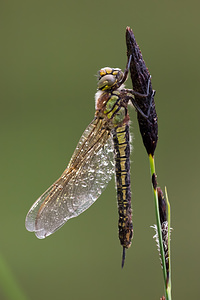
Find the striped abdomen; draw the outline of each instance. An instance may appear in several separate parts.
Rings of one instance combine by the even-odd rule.
[[[115,165],[116,175],[117,195],[118,203],[119,221],[118,225],[119,229],[119,237],[121,244],[124,248],[129,248],[131,244],[131,240],[133,235],[132,214],[131,203],[131,195],[130,172],[130,153],[129,130],[129,124],[124,124],[121,126],[115,127],[112,131],[114,144],[115,154]]]

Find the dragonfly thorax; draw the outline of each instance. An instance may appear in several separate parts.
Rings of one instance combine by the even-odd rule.
[[[98,89],[101,90],[105,91],[106,90],[114,90],[116,87],[116,89],[121,85],[119,84],[122,79],[124,75],[120,68],[114,68],[106,67],[101,69],[100,69],[98,73]]]

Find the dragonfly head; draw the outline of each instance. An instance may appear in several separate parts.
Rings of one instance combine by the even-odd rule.
[[[101,90],[105,91],[106,90],[112,90],[116,89],[121,85],[120,82],[122,79],[124,75],[120,68],[114,68],[107,67],[100,69],[98,72],[98,89]]]

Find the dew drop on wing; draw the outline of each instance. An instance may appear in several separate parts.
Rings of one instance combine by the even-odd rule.
[[[92,175],[90,175],[89,178],[90,181],[93,181],[94,180],[94,176]]]
[[[87,183],[84,181],[82,181],[81,185],[84,189],[85,188],[87,187]],[[87,178],[86,177],[86,179],[87,179]]]

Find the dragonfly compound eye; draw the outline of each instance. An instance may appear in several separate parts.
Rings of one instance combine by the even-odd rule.
[[[113,69],[109,67],[104,67],[106,68],[102,68],[98,73],[99,78],[98,85],[98,89],[103,90],[107,90],[112,88],[113,89],[118,82],[123,78],[123,72],[118,68],[113,68]]]
[[[109,74],[111,75],[105,75],[101,78],[99,79],[98,84],[98,89],[102,90],[106,90],[114,86],[117,81],[116,76]]]

